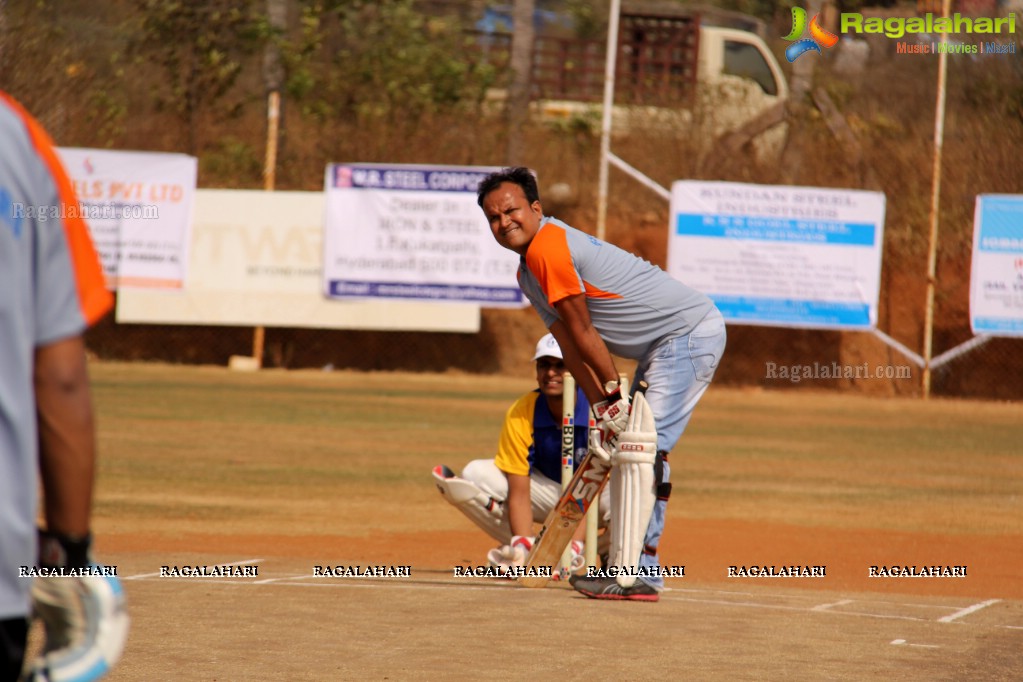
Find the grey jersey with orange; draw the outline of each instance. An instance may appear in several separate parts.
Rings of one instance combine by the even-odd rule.
[[[102,289],[95,295],[77,280],[75,263],[84,257],[82,240],[72,241],[87,230],[83,222],[69,228],[67,220],[49,216],[70,204],[71,197],[63,197],[61,189],[72,187],[62,168],[58,177],[48,161],[55,157],[51,144],[34,120],[5,94],[0,92],[0,289],[0,621],[28,614],[31,580],[20,576],[20,568],[35,563],[39,450],[34,377],[35,349],[82,333],[88,321],[85,307],[101,315],[109,306],[110,294]],[[96,274],[100,266],[94,261]]]
[[[621,357],[639,360],[664,339],[688,334],[715,306],[710,298],[670,276],[662,269],[618,247],[580,231],[557,219],[545,216],[525,255],[521,258],[518,273],[519,285],[548,328],[560,318],[554,306],[560,301],[575,294],[584,294],[592,323],[612,353]]]

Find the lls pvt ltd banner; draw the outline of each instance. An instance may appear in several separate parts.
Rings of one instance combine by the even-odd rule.
[[[72,181],[103,266],[109,288],[135,287],[181,289],[185,280],[188,258],[187,252],[197,174],[197,160],[185,154],[118,151],[62,147],[58,151]]]
[[[475,199],[478,182],[494,168],[469,167],[349,164],[332,164],[327,167],[325,183],[326,215],[324,230],[324,284],[326,296],[337,298],[379,298],[469,302],[487,306],[523,306],[523,299],[515,278],[519,256],[497,244]]]
[[[809,328],[871,328],[876,326],[885,206],[885,195],[876,192],[716,182],[676,181],[672,187],[668,256],[668,273],[710,296],[728,321],[736,323]]]
[[[974,236],[970,290],[970,309],[971,327],[974,332],[1004,336],[1023,336],[1023,195],[979,195],[975,207]]]

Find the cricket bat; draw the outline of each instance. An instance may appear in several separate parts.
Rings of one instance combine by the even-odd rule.
[[[596,456],[590,451],[585,456],[558,502],[548,516],[534,543],[526,562],[525,575],[518,578],[518,582],[525,587],[536,588],[544,587],[557,567],[579,524],[584,518],[592,503],[598,499],[610,475],[611,463]],[[646,385],[642,382],[636,390],[644,390]]]

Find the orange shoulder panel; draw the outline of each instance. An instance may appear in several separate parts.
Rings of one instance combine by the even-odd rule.
[[[17,102],[5,93],[0,93],[4,101],[24,122],[37,151],[49,170],[58,191],[61,204],[60,213],[74,269],[80,308],[87,323],[91,325],[103,317],[112,307],[113,297],[106,287],[103,272],[86,224],[81,217],[80,206],[72,185],[57,155],[50,137],[40,124]]]
[[[559,226],[552,223],[546,223],[543,229],[538,232],[530,245],[525,258],[527,266],[537,279],[547,297],[549,303],[553,305],[570,296],[583,293],[580,284],[580,280],[574,268],[565,230]]]

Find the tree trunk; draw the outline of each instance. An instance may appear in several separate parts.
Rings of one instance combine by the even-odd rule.
[[[789,105],[786,110],[788,123],[786,144],[782,154],[781,164],[786,183],[797,182],[801,169],[802,151],[798,138],[808,107],[807,103],[813,84],[814,68],[820,55],[807,54],[803,58],[793,61]],[[806,12],[811,19],[821,12],[823,0],[806,0]]]
[[[515,0],[513,14],[513,31],[510,62],[512,77],[507,100],[508,138],[506,161],[509,165],[523,165],[527,146],[523,137],[529,114],[529,108],[533,49],[534,41],[533,18],[535,4],[534,0]]]
[[[0,0],[0,83],[8,83],[7,65],[9,60],[5,59],[5,55],[7,51],[7,23],[6,19],[7,9],[7,0]]]

